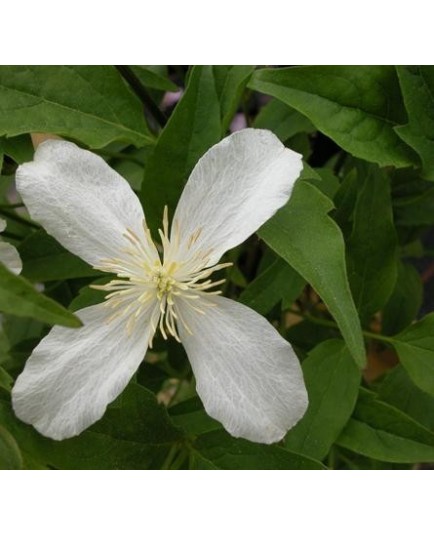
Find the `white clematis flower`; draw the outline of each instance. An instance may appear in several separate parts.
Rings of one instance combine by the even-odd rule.
[[[109,291],[105,302],[76,312],[85,326],[76,330],[55,326],[35,349],[15,384],[12,395],[14,409],[18,417],[45,435],[58,440],[75,436],[103,416],[108,404],[121,393],[139,366],[156,331],[160,330],[163,337],[173,336],[184,344],[195,375],[198,393],[208,414],[222,423],[231,435],[265,443],[277,442],[303,415],[307,406],[307,395],[299,362],[291,347],[265,319],[245,306],[220,296],[210,275],[228,265],[217,263],[223,254],[246,239],[288,201],[294,183],[302,169],[301,156],[286,148],[270,131],[247,129],[233,134],[211,148],[197,163],[181,196],[170,232],[166,210],[161,231],[162,257],[152,241],[140,203],[128,184],[99,157],[66,141],[47,141],[37,148],[33,162],[20,166],[17,173],[17,187],[32,217],[69,250],[100,270],[116,274],[118,278],[99,288]]]
[[[0,263],[4,264],[10,271],[17,275],[21,272],[22,268],[22,263],[20,257],[16,248],[12,245],[4,241],[0,238]],[[0,233],[4,231],[6,227],[6,221],[0,218]]]

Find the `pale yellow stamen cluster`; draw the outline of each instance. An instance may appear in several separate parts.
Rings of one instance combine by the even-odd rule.
[[[181,311],[187,306],[200,314],[205,314],[205,309],[214,304],[204,298],[204,293],[220,295],[221,291],[208,292],[226,280],[212,281],[210,277],[212,273],[230,266],[230,262],[207,267],[212,250],[205,251],[193,248],[201,234],[201,229],[195,230],[185,243],[181,243],[179,225],[175,225],[170,238],[167,207],[165,207],[163,219],[163,230],[159,230],[162,247],[162,259],[153,241],[149,230],[143,221],[143,234],[140,238],[133,230],[127,229],[124,235],[129,245],[123,252],[123,256],[118,258],[105,259],[97,269],[117,274],[118,278],[104,285],[92,285],[93,288],[109,292],[106,297],[106,306],[115,310],[108,320],[120,317],[126,318],[126,329],[130,335],[143,315],[151,321],[152,333],[150,345],[152,348],[152,338],[158,328],[165,340],[170,335],[180,342],[177,325],[181,323],[187,333],[193,334]]]

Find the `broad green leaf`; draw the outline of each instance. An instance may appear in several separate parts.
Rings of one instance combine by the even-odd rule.
[[[8,353],[8,357],[4,362],[4,367],[12,377],[17,377],[22,371],[28,358],[41,339],[41,332],[37,338],[30,338],[23,334],[22,340],[12,345]],[[15,322],[18,319],[14,318]]]
[[[72,311],[77,311],[84,308],[104,302],[106,294],[104,291],[99,290],[92,288],[89,286],[85,286],[80,289],[79,293],[71,302],[67,308]],[[104,285],[114,278],[109,276],[95,280],[92,284]]]
[[[398,81],[394,67],[388,66],[321,66],[319,67],[294,67],[282,69],[265,69],[256,71],[249,82],[249,87],[277,98],[306,116],[318,129],[331,138],[346,151],[355,156],[384,166],[389,165],[404,167],[416,163],[416,155],[396,134],[394,127],[407,121]]]
[[[239,301],[255,310],[259,313],[263,315],[267,314],[271,309],[283,299],[288,303],[293,303],[305,285],[303,278],[286,262],[282,259],[278,258],[252,281],[240,295]]]
[[[278,138],[283,142],[287,141],[291,137],[301,132],[311,133],[316,129],[313,125],[304,115],[277,99],[273,99],[268,103],[262,107],[254,122],[253,127],[258,128],[267,129],[273,131]]]
[[[188,176],[196,163],[206,150],[219,141],[221,134],[220,107],[213,74],[212,66],[197,66],[192,69],[188,84],[185,93],[175,109],[161,134],[147,163],[141,193],[141,199],[145,208],[147,222],[150,228],[154,230],[160,227],[164,206],[168,205],[169,215],[173,215],[176,205]]]
[[[351,220],[358,194],[358,183],[356,170],[352,168],[344,177],[333,199],[336,209],[333,214],[333,218],[338,224],[348,237],[351,234],[352,224]]]
[[[254,443],[241,439],[235,439],[223,431],[217,430],[199,436],[192,446],[197,456],[202,459],[209,468],[220,469],[239,469],[262,470],[286,469],[297,470],[301,469],[308,470],[325,469],[323,465],[317,461],[274,445],[265,445]]]
[[[35,461],[52,466],[58,469],[144,469],[149,467],[155,457],[165,453],[171,444],[181,439],[181,433],[171,423],[164,408],[158,404],[154,395],[145,389],[132,383],[123,394],[111,405],[102,419],[77,437],[62,441],[54,441],[41,436],[31,427],[20,422],[14,415],[9,404],[0,400],[0,422],[4,423],[15,437],[24,455],[30,455]]]
[[[24,278],[14,275],[0,263],[0,311],[9,314],[22,317],[30,317],[49,324],[58,324],[69,327],[78,327],[82,324],[73,314],[54,301],[40,293],[28,282]]]
[[[120,153],[116,153],[111,157],[108,151],[102,151],[103,156],[107,156],[110,167],[116,170],[122,177],[126,179],[135,192],[140,192],[144,173],[144,168],[149,157],[153,150],[152,146],[146,146],[139,149],[135,149],[130,146],[129,150]]]
[[[229,127],[231,121],[238,107],[241,98],[250,76],[254,69],[254,66],[233,65],[217,65],[212,67],[215,80],[215,85],[220,104],[222,123],[222,134],[224,135]]]
[[[11,389],[13,383],[13,379],[1,366],[0,369],[0,387],[9,392]]]
[[[428,315],[420,321],[412,325],[400,334],[394,336],[392,343],[399,356],[400,361],[414,383],[422,390],[434,396],[434,313]]]
[[[391,296],[383,311],[382,318],[382,331],[386,334],[394,334],[399,332],[406,328],[415,318],[422,304],[423,292],[423,287],[421,278],[417,270],[410,264],[399,262],[398,267],[398,275],[395,287]]]
[[[25,239],[18,248],[23,264],[23,270],[22,275],[31,281],[44,282],[85,277],[97,277],[100,273],[95,270],[85,262],[65,249],[53,238],[44,231],[40,230],[32,234]]]
[[[300,175],[299,180],[311,180],[315,181],[314,184],[319,189],[319,185],[322,180],[322,178],[316,170],[310,166],[305,162],[303,162],[303,168]]]
[[[332,200],[340,187],[340,183],[339,178],[335,175],[331,169],[325,168],[316,168],[315,171],[320,178],[320,182],[314,184],[322,193],[323,193]]]
[[[146,66],[133,66],[132,69],[141,82],[144,86],[150,88],[165,91],[175,92],[178,88],[170,79],[152,70]]]
[[[10,138],[5,138],[3,141],[4,154],[5,154],[12,158],[16,163],[21,164],[33,160],[34,149],[31,140],[30,135],[23,135]]]
[[[227,280],[241,288],[246,288],[248,283],[247,282],[246,278],[240,269],[235,263],[228,271],[227,276]],[[235,254],[234,258],[237,258]]]
[[[337,444],[359,454],[382,461],[399,463],[434,462],[434,434],[408,416],[397,409],[379,400],[370,391],[362,390],[352,418],[347,425],[338,439]]]
[[[299,423],[287,434],[285,442],[286,447],[295,452],[320,460],[324,458],[348,421],[353,411],[358,395],[361,378],[360,373],[343,341],[334,339],[325,342],[316,347],[302,363],[302,367],[309,398],[309,405],[306,413]]]
[[[434,67],[430,66],[412,66],[410,67],[398,66],[397,71],[408,116],[408,124],[401,126],[395,128],[397,134],[417,152],[421,159],[423,168],[424,177],[429,180],[434,180]]]
[[[434,224],[434,185],[421,178],[419,174],[413,170],[406,169],[404,170],[397,170],[393,173],[392,177],[394,213],[396,225],[402,227],[430,226]]]
[[[383,401],[396,407],[422,424],[427,428],[434,431],[434,397],[420,390],[412,381],[402,365],[398,365],[389,372],[379,387],[378,394]]]
[[[286,337],[291,343],[298,350],[297,354],[312,352],[316,346],[330,339],[334,339],[340,337],[339,329],[337,327],[330,327],[316,324],[307,320],[303,320],[290,327],[286,332]]]
[[[99,148],[115,140],[125,141],[140,146],[153,142],[145,123],[140,103],[128,88],[116,70],[110,66],[1,66],[0,71],[0,135],[15,136],[31,132],[48,132],[75,139],[93,148]]]
[[[104,434],[125,440],[139,441],[145,444],[155,445],[177,441],[181,438],[181,433],[172,423],[168,416],[166,409],[163,405],[159,404],[154,394],[148,390],[132,382],[128,387],[112,405],[108,410],[105,417],[92,426],[90,430],[100,434]]]
[[[353,226],[351,235],[348,242],[347,261],[349,279],[355,303],[363,323],[367,321],[371,315],[381,309],[392,293],[397,277],[397,239],[393,221],[390,192],[390,185],[387,175],[374,166],[361,165],[358,170],[358,194],[353,217]]]
[[[8,204],[9,202],[7,196],[8,193],[13,186],[14,182],[14,177],[10,176],[1,176],[0,174],[0,196],[1,204]],[[4,141],[0,139],[0,159],[2,154],[2,141]]]
[[[169,414],[173,423],[183,429],[187,436],[195,436],[215,430],[222,429],[222,425],[217,421],[211,418],[205,411],[199,397],[196,396],[186,400],[175,405],[169,409]]]
[[[0,470],[15,470],[22,469],[23,466],[23,462],[20,450],[15,440],[12,436],[4,427],[0,425]]]
[[[8,342],[8,348],[11,348],[16,345],[22,343],[24,340],[41,338],[43,332],[46,327],[43,323],[34,319],[28,317],[8,316],[3,318],[2,327],[3,332],[6,334]]]
[[[297,181],[290,202],[259,230],[259,235],[276,253],[287,261],[303,278],[307,280],[321,297],[334,317],[340,329],[350,351],[359,366],[363,367],[365,363],[365,353],[360,324],[349,286],[345,262],[345,250],[343,237],[338,225],[327,215],[333,207],[332,202],[314,186],[306,181]]]

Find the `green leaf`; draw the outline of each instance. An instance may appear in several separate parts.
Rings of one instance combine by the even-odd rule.
[[[339,329],[337,327],[330,327],[316,324],[308,320],[304,320],[291,326],[286,332],[286,337],[299,352],[303,354],[313,351],[315,347],[329,339],[334,339],[340,337]]]
[[[400,361],[414,383],[422,390],[434,396],[434,313],[431,313],[420,321],[412,325],[404,331],[393,338],[392,343],[399,356]]]
[[[144,173],[144,168],[149,157],[152,152],[153,148],[152,146],[146,146],[139,149],[135,149],[130,146],[126,152],[115,152],[110,155],[110,151],[104,150],[100,151],[107,159],[110,166],[119,173],[122,177],[126,179],[135,192],[140,192]]]
[[[178,88],[170,79],[150,69],[146,66],[132,66],[131,68],[144,86],[150,88],[165,91],[176,92]]]
[[[256,117],[253,126],[257,128],[267,129],[273,131],[278,138],[283,142],[287,141],[288,139],[301,132],[309,133],[314,131],[315,128],[309,119],[289,106],[276,99],[272,99],[271,101],[261,108],[259,113]]]
[[[361,379],[361,375],[343,341],[334,339],[326,341],[315,348],[303,362],[302,367],[309,398],[309,405],[306,413],[299,423],[287,434],[285,444],[288,449],[319,460],[324,458],[348,421],[353,411],[357,398]]]
[[[68,309],[74,312],[84,308],[104,302],[106,294],[102,291],[87,286],[80,288],[79,294],[69,303]],[[95,280],[92,284],[103,285],[109,282],[114,277],[108,276]]]
[[[328,215],[333,206],[332,202],[314,186],[306,181],[300,180],[296,184],[289,203],[259,230],[259,235],[274,251],[288,262],[303,278],[307,280],[321,297],[334,317],[340,329],[350,351],[359,366],[363,367],[365,363],[365,353],[360,324],[349,286],[345,262],[345,248],[342,234],[338,226]]]
[[[0,196],[1,204],[8,204],[9,202],[8,198],[8,194],[11,188],[13,188],[14,182],[14,178],[11,176],[0,176]],[[3,142],[4,140],[0,139],[0,157],[1,159]]]
[[[351,220],[358,194],[358,183],[356,170],[353,168],[345,175],[333,199],[336,206],[336,209],[333,214],[333,218],[343,230],[348,237],[351,232],[352,224]]]
[[[27,237],[20,245],[18,249],[23,263],[23,270],[22,275],[31,281],[44,282],[85,277],[97,277],[100,273],[94,269],[85,262],[65,249],[53,238],[44,231],[40,230]]]
[[[355,303],[363,323],[371,317],[370,316],[382,308],[392,293],[397,277],[397,239],[393,221],[389,180],[386,174],[382,172],[375,166],[361,165],[358,170],[358,194],[354,212],[352,233],[348,242],[347,264],[350,283]]]
[[[29,135],[24,135],[11,138],[5,138],[3,141],[4,154],[8,155],[10,157],[16,162],[20,164],[33,160],[34,149]]]
[[[393,181],[394,213],[397,226],[407,227],[428,226],[434,224],[434,185],[420,178],[420,175],[413,170],[407,169],[405,170],[396,170],[392,177]]]
[[[396,407],[429,429],[434,431],[434,397],[424,392],[414,385],[409,376],[402,365],[398,365],[389,372],[379,387],[378,394],[381,399],[387,403]]]
[[[42,333],[40,332],[37,338],[30,338],[26,335],[22,336],[20,341],[11,346],[6,359],[4,362],[4,366],[8,373],[13,377],[17,377],[22,371],[26,362],[33,350],[39,343],[42,337]],[[22,320],[15,317],[8,317],[13,319],[15,325],[17,320]]]
[[[13,347],[29,339],[37,339],[42,337],[43,332],[46,328],[43,323],[31,318],[20,317],[16,316],[8,316],[2,319],[2,330],[6,335],[8,343],[8,347],[11,351]]]
[[[220,104],[222,123],[222,134],[224,135],[229,127],[231,121],[236,112],[243,93],[251,74],[254,70],[253,66],[234,65],[218,65],[213,67],[213,73],[215,80],[215,85]]]
[[[69,327],[77,327],[81,326],[80,320],[60,305],[54,301],[35,290],[33,286],[22,277],[14,275],[0,263],[0,311],[5,313],[23,317],[30,317],[49,324],[58,324]]]
[[[1,66],[0,71],[0,135],[12,136],[32,132],[48,132],[75,139],[93,148],[99,148],[115,140],[125,141],[140,146],[152,142],[143,115],[140,103],[127,87],[115,69],[110,66]]]
[[[16,442],[10,433],[4,428],[0,424],[0,470],[18,470],[23,468],[23,462],[20,450]]]
[[[20,422],[14,415],[8,403],[0,400],[0,421],[6,424],[18,442],[24,455],[29,454],[35,461],[52,466],[58,469],[143,469],[148,468],[156,457],[164,455],[170,445],[180,440],[182,436],[178,429],[173,426],[168,417],[165,408],[159,405],[152,393],[136,384],[130,384],[126,391],[111,405],[102,419],[77,437],[62,441],[54,441],[41,436],[31,427]]]
[[[434,434],[397,409],[377,399],[371,392],[361,389],[360,396],[353,415],[337,441],[338,445],[365,456],[382,461],[398,463],[406,463],[429,462],[434,461]]]
[[[335,175],[331,169],[325,168],[316,168],[315,170],[321,180],[320,182],[315,184],[318,189],[328,197],[333,200],[334,197],[340,187],[340,183],[339,178]]]
[[[285,470],[309,470],[324,469],[323,465],[317,461],[274,445],[265,445],[254,443],[241,439],[235,439],[223,431],[217,430],[199,436],[192,446],[196,454],[209,468],[218,469],[229,469],[272,470],[278,469]]]
[[[239,301],[263,315],[267,314],[271,309],[283,299],[288,303],[293,303],[304,287],[305,283],[302,277],[286,262],[282,259],[278,258],[252,281],[240,295]]]
[[[345,150],[355,156],[384,166],[389,165],[404,167],[416,163],[416,155],[396,134],[394,127],[405,122],[406,118],[398,81],[394,67],[388,66],[321,66],[319,67],[294,67],[282,69],[265,69],[256,71],[249,82],[249,87],[277,98],[306,116],[318,129],[331,138]]]
[[[400,332],[410,324],[416,317],[422,304],[423,292],[423,287],[421,278],[417,270],[410,264],[399,262],[398,267],[398,275],[395,287],[391,296],[383,311],[382,320],[382,329],[385,334],[394,334]]]
[[[424,176],[427,180],[434,180],[434,67],[430,66],[414,66],[408,67],[398,66],[397,69],[398,76],[409,121],[407,125],[396,127],[395,129],[398,135],[416,151],[421,158]]]
[[[10,392],[13,383],[13,379],[1,366],[0,368],[0,388],[2,388],[7,391]]]
[[[314,183],[313,183],[315,187],[320,188],[320,184],[323,180],[320,174],[315,169],[310,166],[305,162],[303,162],[303,167],[302,171],[298,180],[305,180],[314,181]]]
[[[195,436],[219,429],[223,429],[221,423],[211,418],[205,411],[199,397],[195,396],[177,404],[169,409],[169,414],[173,423],[183,429],[188,436]]]
[[[141,193],[141,199],[145,208],[147,223],[153,231],[160,226],[165,204],[169,209],[169,215],[173,215],[177,203],[185,183],[194,166],[206,150],[219,141],[221,134],[220,107],[211,66],[197,66],[192,69],[188,84],[185,93],[175,109],[161,134],[147,163]]]

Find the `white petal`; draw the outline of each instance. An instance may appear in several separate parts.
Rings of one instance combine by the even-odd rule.
[[[197,391],[204,404],[205,409],[210,416],[221,422],[231,435],[263,443],[272,443],[281,440],[289,429],[295,425],[306,411],[308,401],[300,364],[292,348],[265,319],[249,308],[234,301],[220,297],[211,297],[214,307],[204,308],[205,314],[199,315],[184,301],[180,312],[192,335],[188,333],[185,327],[179,322],[180,335],[191,363],[197,384]]]
[[[83,309],[75,314],[83,321],[84,327],[77,329],[54,327],[35,349],[27,362],[23,372],[18,378],[12,392],[13,407],[17,416],[26,423],[31,424],[43,435],[59,440],[75,436],[102,417],[108,404],[120,394],[136,371],[144,356],[147,348],[151,330],[150,323],[151,305],[146,320],[131,335],[127,334],[124,319],[115,319],[108,323],[107,318],[114,311],[101,304]]]
[[[35,152],[34,161],[18,167],[16,178],[17,188],[33,219],[37,221],[66,248],[92,265],[98,265],[102,259],[118,257],[128,243],[123,235],[128,227],[140,236],[142,233],[143,211],[138,199],[125,179],[110,168],[102,158],[69,142],[58,140],[49,140],[41,144]]]
[[[17,275],[21,272],[22,268],[22,262],[20,257],[16,248],[10,244],[1,240],[0,237],[0,263],[2,263],[12,272]],[[0,233],[6,229],[7,223],[4,219],[0,218]]]
[[[215,264],[224,252],[242,242],[252,234],[288,201],[295,181],[299,176],[302,169],[301,155],[286,148],[271,131],[257,129],[244,129],[229,136],[211,148],[197,163],[186,185],[175,213],[172,234],[178,229],[184,248],[188,248],[190,242],[190,252],[205,251],[212,249],[208,266]],[[200,229],[200,236],[191,247],[191,239]]]
[[[12,272],[17,275],[21,272],[22,268],[22,262],[17,250],[14,246],[1,240],[0,241],[0,263],[2,263]]]

